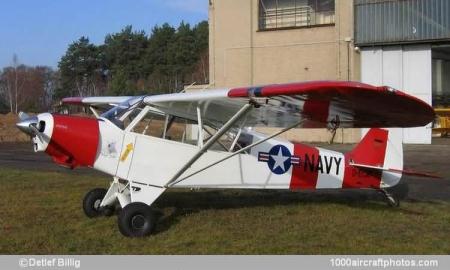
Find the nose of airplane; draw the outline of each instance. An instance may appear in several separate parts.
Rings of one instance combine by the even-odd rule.
[[[34,149],[37,152],[46,150],[49,143],[51,139],[53,130],[53,116],[49,113],[43,113],[36,116],[30,116],[22,112],[18,114],[20,120],[16,123],[16,127],[23,132],[31,136]]]
[[[20,130],[31,136],[35,152],[45,152],[52,157],[56,163],[67,167],[74,168],[78,166],[93,166],[96,158],[99,141],[99,125],[97,119],[83,117],[45,113],[30,117],[24,113],[19,114],[20,121],[16,125]]]

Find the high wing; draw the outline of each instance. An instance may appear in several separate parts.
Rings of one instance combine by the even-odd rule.
[[[61,102],[63,104],[71,105],[88,106],[92,106],[113,105],[117,105],[126,101],[134,97],[126,96],[106,96],[104,97],[73,97],[63,98]]]
[[[434,109],[422,100],[386,86],[378,87],[356,82],[328,81],[312,81],[307,82],[227,89],[209,90],[196,92],[148,96],[144,98],[144,102],[165,112],[176,116],[197,120],[197,106],[201,111],[203,121],[213,125],[220,126],[233,116],[242,106],[250,102],[255,102],[259,105],[245,117],[245,126],[287,127],[301,121],[298,127],[305,128],[342,127],[346,128],[381,127],[410,127],[423,126],[434,120]]]
[[[197,107],[200,110],[203,122],[219,127],[229,120],[239,109],[250,102],[257,104],[256,108],[249,112],[245,118],[245,126],[259,126],[284,128],[299,122],[298,128],[327,128],[409,127],[425,126],[433,120],[435,116],[433,108],[422,100],[386,86],[377,87],[357,82],[331,81],[311,81],[297,83],[268,85],[264,86],[208,90],[185,93],[166,94],[141,97],[145,103],[172,115],[197,121]],[[137,97],[88,97],[86,98],[66,98],[62,100],[62,104],[86,105],[90,106],[105,105],[117,105]]]

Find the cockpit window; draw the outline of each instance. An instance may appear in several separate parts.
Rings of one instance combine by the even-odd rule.
[[[142,109],[144,96],[139,97],[134,97],[124,102],[119,104],[101,115],[103,117],[109,120],[121,129],[125,129],[139,113]]]
[[[138,134],[154,137],[161,138],[168,140],[192,144],[196,144],[196,141],[192,141],[190,138],[191,127],[195,122],[185,119],[176,117],[172,115],[168,115],[160,111],[150,109],[142,119],[133,127],[130,131]]]

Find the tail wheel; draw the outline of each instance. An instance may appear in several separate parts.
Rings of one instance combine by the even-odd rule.
[[[399,207],[400,205],[400,199],[397,198],[397,197],[390,193],[385,190],[381,190],[381,191],[384,195],[386,199],[387,203],[390,207]]]
[[[113,214],[114,212],[113,210],[108,207],[106,208],[101,208],[100,205],[107,192],[107,190],[102,188],[97,188],[88,192],[85,196],[83,200],[83,209],[86,216],[90,218],[98,217],[99,216],[104,215],[108,216]]]
[[[123,208],[118,217],[118,224],[119,230],[124,236],[131,237],[143,237],[148,235],[152,233],[155,227],[156,223],[156,216],[152,209],[147,205],[143,203],[137,202],[129,204]]]
[[[387,197],[387,202],[390,207],[399,207],[400,205],[400,200],[394,197],[390,196]]]

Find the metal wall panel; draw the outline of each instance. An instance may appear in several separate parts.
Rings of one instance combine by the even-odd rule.
[[[401,43],[412,43],[430,41],[450,40],[450,0],[355,0],[355,44],[359,46],[364,46]]]
[[[420,44],[418,45],[390,46],[364,47],[361,51],[361,81],[365,83],[376,85],[387,85],[406,92],[407,93],[421,99],[431,105],[432,88],[431,61],[431,46],[426,44]],[[431,123],[424,127],[410,128],[403,129],[403,142],[415,144],[431,144]],[[363,130],[363,134],[368,130]]]

